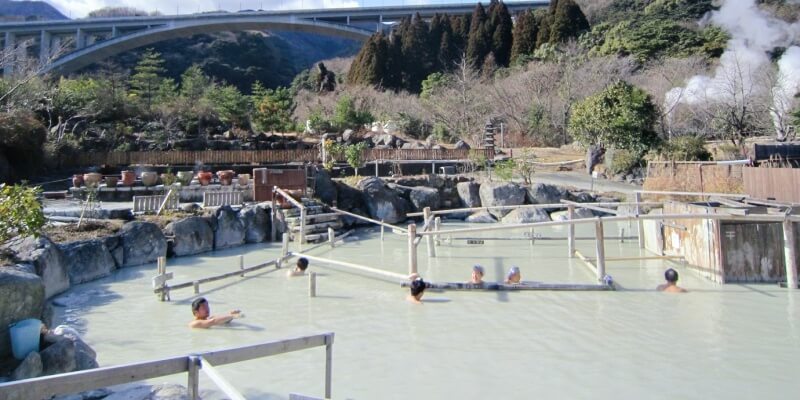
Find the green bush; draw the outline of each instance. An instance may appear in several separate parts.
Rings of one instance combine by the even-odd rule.
[[[610,163],[608,163],[608,167],[611,173],[615,175],[622,174],[626,174],[642,164],[642,154],[637,152],[621,149],[611,149],[606,153],[606,157],[611,159]]]
[[[494,166],[494,172],[496,176],[502,180],[507,181],[512,181],[514,173],[517,167],[516,163],[514,159],[509,159],[502,161],[497,161]]]
[[[43,148],[47,135],[46,129],[31,113],[23,111],[16,111],[11,113],[0,113],[0,153],[4,154],[12,167],[17,177],[24,177],[30,175],[41,167],[43,156]]]
[[[703,138],[694,136],[682,136],[673,138],[669,141],[664,143],[659,152],[660,156],[668,160],[681,161],[707,161],[711,159],[711,153],[705,147],[705,141]]]
[[[31,235],[38,236],[45,222],[42,206],[37,197],[42,190],[37,187],[32,188],[21,185],[10,185],[0,184],[0,244],[4,243],[12,238],[19,236],[27,236]]]

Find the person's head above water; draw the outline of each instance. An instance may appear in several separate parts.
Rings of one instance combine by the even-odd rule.
[[[666,281],[673,284],[677,283],[677,282],[679,278],[678,272],[671,268],[670,268],[665,271],[664,277],[665,276]]]
[[[297,260],[296,266],[299,271],[305,271],[309,264],[308,258],[302,257]]]
[[[193,315],[198,318],[204,319],[208,317],[210,312],[209,310],[208,301],[204,297],[200,297],[193,301],[191,305]]]
[[[519,267],[515,266],[512,266],[509,270],[508,274],[507,275],[507,281],[510,283],[519,283],[521,279],[521,273]]]
[[[472,275],[471,282],[474,283],[481,283],[484,275],[484,268],[480,265],[477,264],[473,266],[472,271]]]
[[[426,288],[426,284],[422,278],[417,275],[413,279],[410,286],[410,294],[418,300],[420,299]]]

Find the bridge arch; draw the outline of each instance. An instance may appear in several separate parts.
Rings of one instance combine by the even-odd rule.
[[[272,18],[268,19],[253,17],[228,20],[198,21],[177,22],[144,30],[105,40],[69,53],[55,60],[45,69],[43,73],[69,74],[94,63],[124,52],[166,40],[200,34],[230,31],[278,30],[311,33],[334,36],[361,41],[368,39],[374,32],[370,30],[329,22],[290,18]]]

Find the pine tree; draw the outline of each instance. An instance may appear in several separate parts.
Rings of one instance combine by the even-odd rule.
[[[446,30],[442,36],[442,38],[439,49],[439,60],[442,71],[449,71],[454,68],[455,63],[460,59],[462,52],[458,50],[453,41],[451,33]]]
[[[510,14],[505,4],[501,2],[496,2],[490,14],[490,18],[492,29],[492,52],[494,53],[496,66],[505,67],[509,65],[511,57],[511,51],[513,43],[513,22]]]
[[[349,83],[359,85],[369,85],[373,86],[382,84],[386,74],[387,56],[386,43],[381,33],[377,33],[368,40],[361,49],[355,58],[348,73],[347,79]]]
[[[567,41],[572,38],[576,38],[582,33],[589,30],[589,25],[588,21],[578,5],[572,0],[559,0],[552,16],[552,22],[550,26],[550,43],[556,44]]]
[[[400,90],[402,87],[403,58],[401,46],[401,38],[399,34],[393,33],[389,38],[384,41],[387,51],[387,63],[385,73],[385,78],[383,83],[383,87],[394,90]]]
[[[516,62],[520,57],[531,54],[536,48],[536,39],[538,31],[538,27],[533,12],[529,10],[520,14],[517,18],[513,33],[513,44],[511,54],[511,63]]]
[[[460,16],[454,16],[450,17],[450,23],[451,27],[450,31],[452,35],[451,40],[455,49],[458,53],[459,59],[462,54],[466,52],[469,33],[469,29],[471,25],[471,15],[462,15]]]
[[[472,15],[466,51],[467,59],[471,66],[477,69],[481,68],[485,58],[491,50],[491,32],[487,32],[487,16],[485,10],[479,2]]]
[[[418,13],[412,20],[408,29],[403,33],[401,50],[402,50],[404,70],[404,88],[411,92],[419,92],[421,83],[432,70],[433,59],[431,55],[431,50],[428,38],[428,26]]]
[[[440,53],[443,34],[449,29],[449,22],[446,21],[442,15],[435,14],[429,24],[428,43],[431,53],[431,58],[433,63],[432,70],[437,71],[442,69],[443,65]]]
[[[540,10],[536,10],[534,13],[535,18],[538,29],[536,43],[536,48],[550,42],[550,29],[552,18],[548,11]]]
[[[166,72],[163,66],[164,61],[161,57],[160,53],[155,52],[152,48],[148,48],[143,55],[141,59],[134,68],[134,74],[130,77],[129,82],[131,89],[131,93],[137,97],[139,102],[143,103],[147,111],[150,111],[155,97],[157,96],[159,89],[164,83],[165,79],[161,76]]]

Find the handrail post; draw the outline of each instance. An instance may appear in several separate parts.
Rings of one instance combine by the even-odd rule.
[[[568,226],[568,254],[569,258],[574,258],[575,254],[575,224],[571,223]],[[568,205],[568,218],[571,222],[575,217],[575,205]]]
[[[425,207],[423,211],[424,211],[424,217],[425,225],[430,232],[432,229],[433,222],[431,214],[431,207]],[[435,258],[436,254],[434,245],[433,241],[434,237],[430,235],[426,237],[426,242],[428,253],[428,257]]]
[[[191,354],[188,358],[188,379],[187,392],[189,400],[195,400],[199,399],[199,371],[201,367],[201,361],[200,357]]]
[[[439,232],[441,228],[441,217],[436,216],[434,220],[434,230],[435,232]],[[434,237],[434,242],[437,246],[441,244],[440,242],[441,238],[439,234],[437,233]]]
[[[326,338],[326,355],[325,378],[325,398],[328,399],[332,398],[332,363],[333,347],[334,336],[332,332]]]
[[[380,235],[381,241],[384,241],[385,230],[385,226],[382,224],[384,224],[384,220],[381,220],[380,231],[381,237]]]
[[[798,287],[797,267],[795,245],[795,236],[793,224],[790,220],[785,220],[783,223],[784,249],[785,265],[786,270],[787,288],[792,289],[797,289]]]
[[[638,218],[641,214],[641,205],[640,207],[641,199],[641,193],[636,191],[635,196],[636,207],[637,225],[637,231],[639,246],[640,250],[645,248],[645,243],[643,233],[644,232],[643,221],[639,218]]]
[[[599,282],[602,282],[605,275],[605,263],[604,238],[604,231],[603,224],[602,220],[598,217],[595,224],[596,232],[596,266],[597,278]]]
[[[299,249],[303,250],[302,249],[305,242],[305,233],[306,215],[306,211],[304,207],[303,207],[301,208],[300,209],[300,226],[299,245]]]
[[[289,236],[288,232],[284,232],[282,238],[282,242],[281,255],[279,259],[278,257],[277,263],[277,267],[281,269],[285,258],[288,256],[289,242]]]
[[[408,224],[408,247],[409,257],[408,259],[409,275],[412,274],[417,273],[417,248],[415,242],[417,229],[416,224]]]

